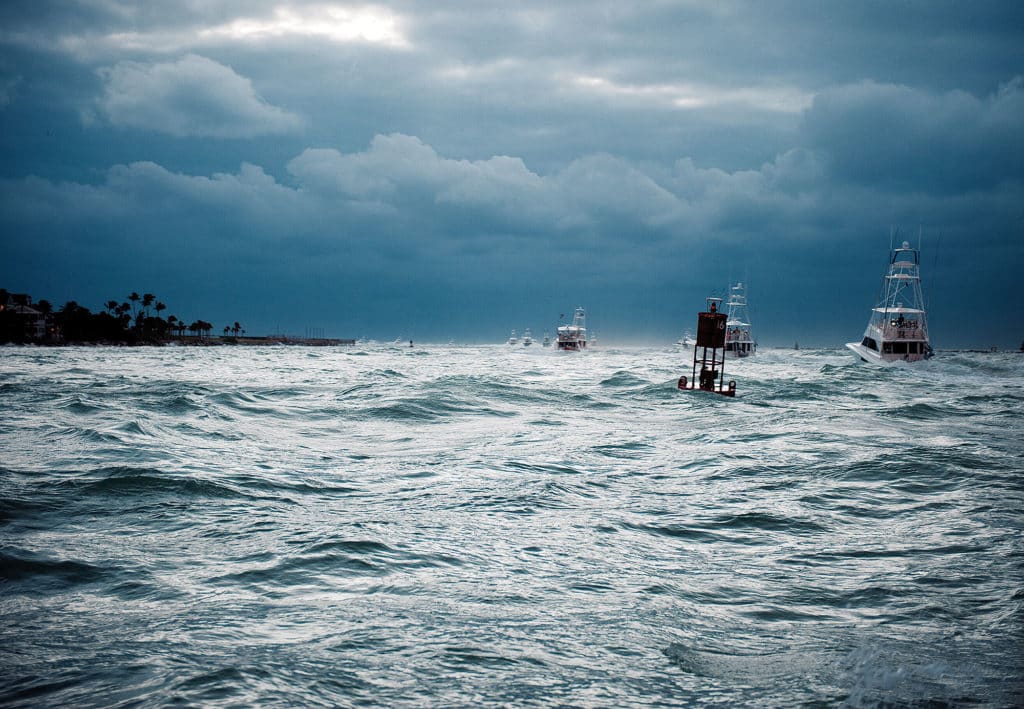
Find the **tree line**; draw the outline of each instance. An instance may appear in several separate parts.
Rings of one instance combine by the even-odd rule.
[[[0,342],[52,344],[75,343],[160,344],[176,338],[184,340],[187,331],[195,341],[207,341],[211,336],[214,324],[200,319],[189,322],[172,314],[165,318],[162,314],[168,307],[153,294],[132,292],[124,301],[108,300],[100,311],[93,312],[72,299],[56,310],[50,301],[42,299],[34,303],[28,294],[16,294],[0,288]],[[224,336],[237,337],[245,332],[238,321],[223,329]]]

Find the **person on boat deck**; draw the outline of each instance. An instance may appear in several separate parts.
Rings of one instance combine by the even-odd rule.
[[[710,312],[713,313],[717,312],[717,304],[713,301],[710,306]]]

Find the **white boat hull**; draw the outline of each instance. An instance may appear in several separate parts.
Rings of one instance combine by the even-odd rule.
[[[869,348],[860,343],[846,343],[846,347],[861,361],[874,364],[890,364],[896,362],[911,362],[920,361],[928,358],[930,354],[883,354]]]

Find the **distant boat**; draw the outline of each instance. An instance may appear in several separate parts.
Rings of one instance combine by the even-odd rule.
[[[681,337],[675,344],[685,349],[687,349],[691,347],[693,341],[693,337],[691,331],[686,330]]]
[[[800,348],[798,341],[794,343],[794,350],[799,350]]]
[[[587,345],[587,333],[585,323],[585,313],[583,307],[576,307],[572,324],[557,327],[557,347],[559,350],[578,351],[585,349]]]
[[[522,342],[523,346],[530,346],[533,342],[531,330],[528,327],[524,332]]]
[[[506,344],[512,345],[516,345],[518,342],[518,338],[515,330],[512,330],[509,338]]]
[[[743,358],[755,353],[756,345],[752,339],[747,300],[743,283],[740,282],[730,288],[729,300],[725,303],[727,311],[725,352],[730,356]]]
[[[546,331],[543,336],[542,347],[549,347],[551,344],[551,340],[549,335]],[[1022,345],[1022,351],[1024,351],[1024,345]]]
[[[861,342],[846,343],[847,347],[862,361],[876,364],[897,361],[913,362],[930,358],[933,354],[929,336],[920,276],[920,250],[911,247],[907,241],[903,241],[900,247],[891,250],[876,306],[872,310]]]

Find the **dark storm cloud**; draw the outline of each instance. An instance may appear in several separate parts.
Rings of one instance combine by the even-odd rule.
[[[1024,328],[1009,285],[1022,259],[1024,63],[1020,10],[1010,3],[565,3],[469,4],[455,2],[379,4],[259,3],[140,4],[111,1],[74,5],[8,3],[0,11],[0,146],[4,156],[0,228],[9,258],[0,274],[7,287],[101,302],[110,283],[147,287],[209,308],[230,300],[231,314],[266,327],[297,312],[350,333],[395,318],[414,318],[447,339],[451,328],[478,329],[482,312],[500,337],[509,319],[588,303],[622,332],[678,330],[678,309],[745,272],[751,276],[767,341],[802,339],[788,305],[812,292],[834,294],[836,300],[807,312],[824,344],[857,335],[874,291],[891,225],[941,235],[944,288],[934,298],[949,312],[978,287],[992,294],[995,312],[972,318],[961,344],[986,336],[994,320]]]

